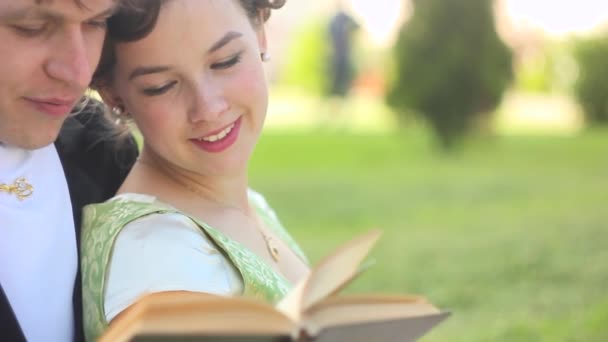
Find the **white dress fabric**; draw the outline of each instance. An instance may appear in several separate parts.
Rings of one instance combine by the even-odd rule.
[[[18,178],[24,177],[34,186],[34,192],[30,198],[19,201],[15,195],[0,192],[0,282],[27,340],[31,342],[44,341],[73,341],[74,314],[73,309],[73,292],[77,267],[77,251],[75,232],[69,193],[64,172],[54,145],[31,151],[0,144],[0,183],[12,184]]]
[[[154,214],[134,221],[126,225],[116,239],[107,272],[104,299],[104,311],[108,322],[142,296],[149,293],[178,290],[211,293],[219,295],[232,296],[240,295],[243,290],[243,282],[239,272],[215,246],[197,225],[183,214]],[[155,202],[155,197],[138,194],[124,194],[117,197],[145,202]],[[121,260],[116,263],[112,260]]]

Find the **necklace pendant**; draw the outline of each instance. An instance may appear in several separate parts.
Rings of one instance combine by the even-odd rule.
[[[275,262],[279,262],[279,251],[277,246],[272,238],[273,237],[265,236],[265,239],[268,251],[271,256]]]
[[[9,194],[13,194],[21,201],[29,197],[33,194],[34,190],[33,186],[23,177],[22,177],[15,180],[12,185],[0,183],[0,192],[5,192]]]

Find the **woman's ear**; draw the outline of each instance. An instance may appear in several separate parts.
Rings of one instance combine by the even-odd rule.
[[[102,86],[104,87],[101,87],[97,90],[103,102],[109,107],[113,109],[114,108],[119,108],[124,111],[124,103],[120,97],[111,88],[107,86]]]

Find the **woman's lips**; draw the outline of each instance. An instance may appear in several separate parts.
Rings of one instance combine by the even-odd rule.
[[[242,117],[239,117],[235,122],[229,125],[222,129],[218,130],[212,134],[207,135],[204,137],[197,139],[190,139],[194,144],[200,148],[208,152],[214,153],[218,153],[223,151],[227,149],[231,146],[237,141],[239,134],[241,125]]]

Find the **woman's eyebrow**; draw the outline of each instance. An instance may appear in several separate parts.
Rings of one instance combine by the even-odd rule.
[[[129,81],[141,76],[168,71],[170,68],[167,66],[146,66],[142,67],[138,67],[133,70],[130,74],[129,77]]]
[[[231,41],[238,38],[242,37],[242,33],[237,32],[233,31],[228,31],[222,38],[212,45],[212,46],[208,51],[208,53],[212,53],[220,49]]]

